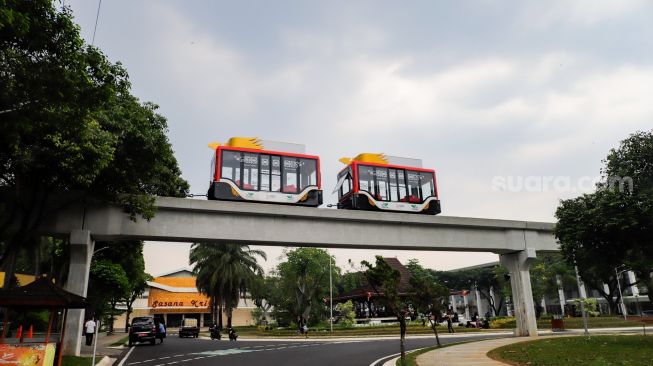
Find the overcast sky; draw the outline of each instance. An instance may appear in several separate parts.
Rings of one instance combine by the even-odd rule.
[[[653,127],[653,21],[653,2],[644,1],[374,1],[104,1],[101,8],[95,43],[113,61],[120,61],[129,71],[133,93],[144,101],[154,101],[169,121],[169,136],[192,193],[205,194],[209,181],[210,150],[205,146],[212,141],[224,142],[231,136],[248,136],[306,144],[308,153],[321,156],[325,203],[337,202],[331,194],[341,157],[373,152],[423,159],[423,166],[436,169],[443,215],[551,221],[559,201],[592,189],[589,180],[599,175],[604,155],[630,133]],[[347,270],[346,260],[372,259],[374,254],[418,259],[430,268],[447,269],[497,260],[494,254],[391,251],[333,250],[339,264]],[[147,243],[145,253],[147,271],[156,274],[187,265],[188,243]],[[65,1],[71,7],[85,39],[91,43],[98,1]],[[282,249],[265,247],[270,257],[264,267],[273,268]]]

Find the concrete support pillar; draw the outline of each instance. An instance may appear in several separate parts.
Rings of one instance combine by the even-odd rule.
[[[542,314],[547,314],[546,301],[544,295],[541,299]]]
[[[498,306],[495,304],[497,304],[494,292],[494,289],[492,285],[490,288],[490,296],[492,303],[494,306]],[[491,313],[493,317],[496,316],[500,315],[498,314],[496,314],[495,308],[491,306]]]
[[[631,283],[635,283],[636,279],[636,277],[633,271],[629,271],[627,272],[628,282]],[[633,296],[640,296],[639,289],[635,284],[634,286],[630,286],[630,290]]]
[[[484,316],[485,314],[484,310],[482,306],[480,292],[478,289],[478,287],[475,287],[475,295],[477,306],[477,311],[479,316]]]
[[[466,320],[469,320],[470,318],[469,304],[468,300],[469,292],[466,293],[468,294],[464,294],[463,297],[463,301],[465,317]]]
[[[562,316],[566,316],[565,311],[566,300],[563,287],[562,285],[561,276],[557,275],[558,293]]]
[[[530,277],[529,268],[536,256],[535,250],[530,247],[523,251],[500,255],[501,264],[507,267],[510,273],[513,305],[516,319],[516,329],[515,331],[517,336],[537,336],[537,326]]]
[[[457,312],[456,300],[455,299],[454,295],[450,295],[450,302],[452,310],[452,312]]]
[[[75,294],[86,297],[88,284],[90,266],[94,248],[94,242],[91,238],[90,231],[86,230],[74,230],[70,236],[70,260],[68,278],[65,287],[66,290]],[[63,349],[64,355],[68,355],[79,356],[81,347],[82,335],[85,313],[84,309],[70,309],[68,312],[65,327],[65,337],[63,341]]]

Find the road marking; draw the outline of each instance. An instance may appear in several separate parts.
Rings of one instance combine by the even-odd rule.
[[[123,366],[126,361],[135,348],[136,347],[132,347],[127,353],[125,356],[118,365],[119,366]]]

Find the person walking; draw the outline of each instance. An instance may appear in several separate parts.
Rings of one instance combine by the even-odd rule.
[[[84,327],[85,331],[86,343],[85,341],[86,346],[91,346],[92,344],[96,328],[96,322],[91,318],[85,323]]]
[[[451,333],[455,333],[455,331],[452,324],[453,324],[452,319],[452,318],[451,314],[447,314],[446,320],[447,319],[448,332]]]
[[[157,338],[160,339],[160,344],[164,343],[163,342],[163,339],[166,338],[166,331],[165,326],[163,322],[159,322],[158,324],[157,331]]]

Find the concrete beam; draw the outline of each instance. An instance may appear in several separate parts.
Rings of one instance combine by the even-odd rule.
[[[539,251],[558,251],[558,245],[553,235],[554,224],[550,223],[394,213],[324,209],[268,204],[215,201],[161,197],[156,199],[157,215],[150,221],[140,218],[135,222],[117,205],[89,204],[85,207],[69,207],[52,216],[41,227],[41,233],[53,235],[67,235],[75,229],[90,230],[94,240],[138,239],[142,240],[187,242],[206,241],[264,245],[378,249],[467,251],[507,253],[533,248]]]

